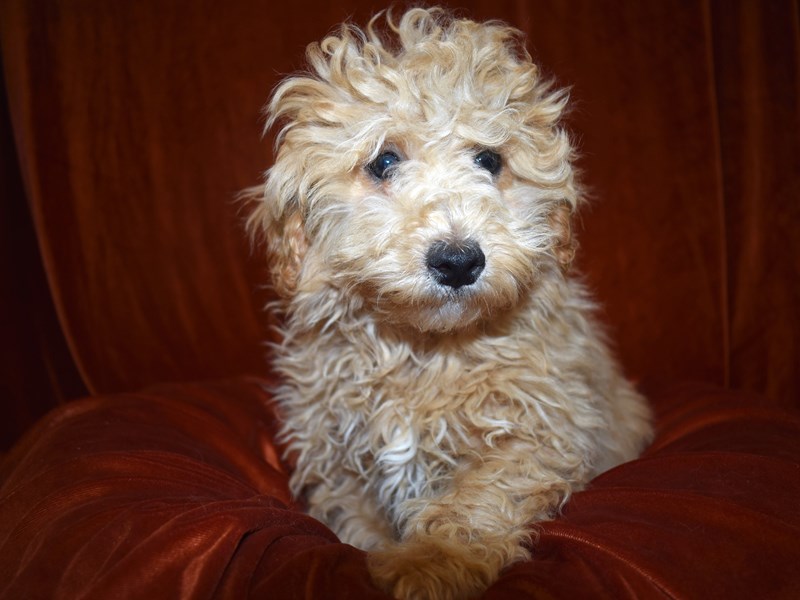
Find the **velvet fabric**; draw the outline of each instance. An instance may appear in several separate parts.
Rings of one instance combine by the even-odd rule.
[[[140,392],[75,401],[47,417],[15,447],[0,476],[0,565],[2,598],[232,598],[310,599],[387,598],[369,584],[364,553],[339,542],[329,530],[297,509],[287,489],[287,470],[273,439],[277,419],[260,380],[240,379],[204,384],[172,384]],[[800,490],[800,417],[765,406],[758,397],[716,391],[702,386],[686,386],[664,393],[657,440],[641,459],[621,466],[597,478],[586,491],[574,495],[560,519],[540,525],[533,560],[510,567],[484,595],[488,599],[547,598],[694,598],[701,592],[720,598],[796,598],[800,592],[800,511],[796,508]]]
[[[386,5],[375,0],[275,3],[254,0],[208,1],[6,0],[0,4],[2,91],[0,95],[0,326],[2,333],[0,441],[7,452],[0,467],[0,598],[382,598],[367,577],[363,553],[344,545],[289,497],[269,392],[268,321],[265,261],[245,238],[237,191],[257,183],[270,162],[271,137],[261,138],[261,108],[279,78],[301,66],[304,47],[346,18],[361,23]],[[525,31],[534,59],[572,93],[573,108],[567,119],[582,156],[580,165],[591,199],[576,224],[581,245],[577,263],[597,297],[626,371],[645,389],[657,412],[658,438],[642,458],[605,474],[572,498],[561,517],[539,527],[533,561],[511,567],[485,598],[800,597],[800,310],[800,8],[795,0],[598,1],[594,0],[467,0],[450,6],[478,19],[503,18]]]

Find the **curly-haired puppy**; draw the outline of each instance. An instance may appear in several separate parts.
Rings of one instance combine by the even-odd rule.
[[[282,81],[269,103],[269,127],[278,121],[277,154],[248,225],[264,235],[284,319],[275,365],[285,380],[277,395],[285,422],[285,436],[296,467],[291,478],[293,493],[306,499],[311,514],[331,527],[344,541],[369,551],[369,569],[376,583],[399,598],[468,598],[490,585],[506,565],[529,558],[533,523],[553,517],[571,494],[599,472],[636,456],[650,437],[649,410],[621,372],[593,318],[593,305],[581,283],[569,275],[575,246],[569,223],[581,196],[572,165],[573,149],[560,121],[568,96],[543,79],[514,29],[497,22],[481,23],[458,19],[438,10],[412,9],[398,20],[377,17],[364,31],[348,24],[306,51],[310,70]]]

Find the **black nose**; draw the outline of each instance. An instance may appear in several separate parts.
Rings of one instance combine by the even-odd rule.
[[[438,283],[455,289],[475,283],[485,266],[485,256],[477,242],[471,241],[460,243],[453,243],[442,241],[438,241],[431,246],[427,254],[427,266]]]

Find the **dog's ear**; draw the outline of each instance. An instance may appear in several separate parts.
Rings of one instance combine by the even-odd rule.
[[[554,241],[553,253],[561,268],[565,272],[569,270],[574,259],[577,249],[577,242],[572,232],[572,224],[574,208],[570,202],[563,201],[556,204],[551,212],[549,217],[551,226],[555,232]]]
[[[271,197],[270,186],[248,189],[244,194],[252,203],[253,207],[247,221],[247,228],[254,241],[263,243],[266,247],[273,288],[280,297],[286,299],[291,298],[295,293],[301,268],[308,248],[308,242],[302,216],[296,200],[290,199],[282,201]]]

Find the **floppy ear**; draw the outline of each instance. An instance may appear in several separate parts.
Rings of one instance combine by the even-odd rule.
[[[574,209],[571,203],[563,201],[557,203],[554,207],[549,217],[551,226],[555,233],[555,238],[553,250],[554,255],[558,262],[563,272],[569,271],[577,250],[577,242],[575,238],[572,234],[572,221]]]
[[[268,185],[247,190],[245,194],[255,205],[247,220],[247,228],[253,240],[265,242],[267,252],[267,258],[270,266],[273,288],[280,297],[286,299],[291,298],[296,291],[299,275],[308,246],[302,215],[295,199],[280,199],[272,197],[271,190],[275,187]]]

